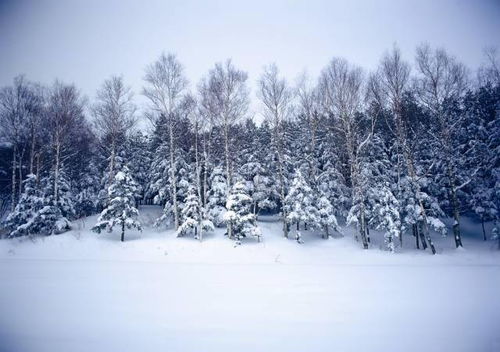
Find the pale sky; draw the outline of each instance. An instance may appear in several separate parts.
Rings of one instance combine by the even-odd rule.
[[[29,79],[49,84],[56,78],[74,83],[92,100],[99,85],[112,74],[123,74],[126,82],[136,93],[140,93],[145,66],[157,58],[162,51],[176,53],[184,66],[193,91],[202,76],[218,61],[232,58],[236,66],[248,72],[250,86],[254,86],[264,64],[276,62],[283,74],[292,81],[305,68],[315,77],[334,55],[344,57],[368,70],[375,68],[382,54],[396,42],[407,59],[412,62],[416,46],[426,40],[433,46],[443,46],[474,70],[483,60],[483,48],[487,46],[500,46],[500,0],[470,0],[302,1],[138,1],[124,0],[10,1],[0,0],[0,86],[9,85],[15,75],[25,73]],[[144,100],[139,98],[137,103],[142,104]]]

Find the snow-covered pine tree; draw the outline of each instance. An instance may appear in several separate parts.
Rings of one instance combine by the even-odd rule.
[[[170,176],[169,167],[169,162],[165,157],[168,153],[168,147],[166,143],[160,143],[153,155],[150,171],[150,176],[146,191],[145,197],[152,200],[153,204],[162,205],[163,207],[163,214],[155,221],[155,226],[159,226],[165,224],[170,224],[170,221],[173,215],[172,208],[172,201],[170,197],[170,191],[169,180]]]
[[[208,219],[212,221],[215,226],[219,227],[224,226],[224,215],[226,211],[227,187],[227,183],[224,176],[224,170],[220,167],[215,167],[212,172],[209,183],[210,183],[210,187],[208,192],[207,203],[207,211]]]
[[[53,191],[53,181],[47,176],[42,182],[43,191],[38,190],[36,176],[30,175],[26,184],[27,189],[27,193],[23,193],[23,203],[19,204],[20,208],[16,208],[18,212],[14,212],[10,220],[14,220],[19,224],[10,235],[14,237],[25,235],[32,235],[36,234],[45,235],[59,234],[68,230],[71,228],[70,222],[62,214],[60,205],[55,202]]]
[[[489,221],[498,222],[500,215],[500,192],[497,183],[500,179],[498,156],[500,152],[500,108],[500,87],[495,87],[490,84],[486,84],[477,90],[468,94],[464,102],[466,112],[463,123],[468,146],[470,150],[462,152],[462,157],[467,160],[468,167],[478,171],[472,176],[472,182],[467,186],[468,190],[467,199],[468,205],[481,221],[482,225],[483,238],[486,242],[489,237],[485,228],[485,222]]]
[[[3,225],[10,230],[9,237],[15,237],[35,234],[37,229],[33,226],[34,224],[33,219],[35,219],[39,210],[42,208],[43,202],[42,196],[37,188],[37,183],[36,176],[32,174],[29,174],[24,182],[24,187],[23,192],[13,212],[8,215]]]
[[[65,164],[61,163],[57,179],[55,178],[54,171],[52,170],[47,180],[52,186],[57,181],[57,199],[55,204],[59,209],[63,217],[69,219],[73,219],[76,213],[74,207],[74,199],[69,181],[67,176]],[[51,194],[48,191],[47,189],[47,194]]]
[[[79,218],[92,215],[98,210],[99,202],[100,183],[101,177],[93,161],[90,161],[85,169],[85,173],[81,176],[77,185],[77,191],[74,198],[75,217]]]
[[[394,253],[395,247],[395,241],[401,234],[401,226],[399,208],[399,204],[392,191],[388,182],[383,182],[371,190],[372,198],[376,200],[372,206],[369,224],[380,230],[385,231],[384,238],[388,250]]]
[[[214,231],[214,226],[212,222],[207,219],[198,196],[196,188],[192,186],[189,189],[181,214],[182,222],[177,231],[177,236],[183,236],[190,232],[194,232],[194,238],[202,240],[203,232],[207,232]]]
[[[319,162],[320,166],[317,172],[316,179],[316,183],[318,191],[327,198],[333,207],[334,216],[347,217],[350,200],[349,188],[347,187],[345,178],[337,167],[342,164],[338,156],[339,153],[338,148],[326,135],[320,142],[318,147],[320,155]]]
[[[252,199],[248,194],[245,184],[242,182],[237,182],[232,188],[227,200],[226,205],[227,211],[224,215],[224,219],[226,222],[231,224],[232,232],[232,237],[238,241],[246,237],[256,237],[260,243],[261,237],[261,232],[256,223],[256,217],[252,210]]]
[[[59,176],[56,182],[54,180],[54,173],[52,172],[41,181],[40,192],[38,189],[36,176],[30,175],[28,184],[29,192],[27,195],[25,206],[29,203],[32,210],[29,213],[29,220],[20,228],[18,227],[16,232],[10,235],[15,236],[37,234],[46,235],[59,234],[68,230],[72,227],[66,216],[74,216],[73,200],[64,168],[61,163],[59,171]],[[58,199],[56,200],[54,196],[54,186],[56,183],[57,188]]]
[[[329,229],[331,228],[339,233],[338,225],[336,217],[334,213],[334,209],[329,199],[325,195],[321,195],[316,202],[316,207],[318,214],[318,222],[315,226],[319,227],[324,230],[323,238],[328,239],[329,235]]]
[[[153,183],[150,187],[150,193],[157,192],[154,201],[156,204],[163,203],[164,207],[162,215],[155,221],[155,226],[159,226],[164,225],[168,226],[174,218],[174,203],[176,204],[179,211],[178,220],[182,222],[181,215],[182,209],[191,183],[190,176],[191,173],[190,166],[186,161],[186,155],[178,148],[174,154],[174,172],[172,172],[170,163],[160,158],[153,163],[154,176],[153,177]],[[173,174],[176,184],[175,190],[176,192],[176,200],[174,201],[174,195],[172,192],[174,188],[170,186]]]
[[[127,155],[128,165],[130,171],[134,176],[134,178],[139,187],[138,192],[138,203],[144,203],[146,190],[149,180],[151,161],[151,155],[149,149],[151,142],[148,137],[139,131],[130,135],[127,141],[125,150]]]
[[[253,212],[257,217],[260,210],[268,209],[269,210],[276,208],[277,205],[274,199],[279,198],[279,192],[264,168],[258,158],[252,155],[246,163],[241,166],[239,173],[251,186],[250,192],[253,200]]]
[[[287,215],[286,221],[291,224],[295,224],[298,232],[302,222],[306,228],[308,224],[312,227],[317,226],[320,222],[318,211],[314,204],[315,194],[303,176],[301,170],[296,170],[291,186],[285,199],[284,209]]]
[[[191,165],[187,162],[188,156],[181,149],[177,149],[175,153],[175,179],[177,183],[177,202],[180,213],[179,216],[179,221],[182,222],[182,217],[181,213],[187,198],[189,190],[192,184],[192,179],[193,173]]]
[[[137,185],[131,176],[127,166],[123,165],[115,175],[113,182],[108,189],[108,202],[106,207],[101,213],[96,224],[92,230],[98,233],[105,229],[108,232],[112,232],[114,226],[119,226],[121,229],[121,241],[124,242],[125,229],[135,228],[142,231],[141,223],[137,219],[138,215],[138,211],[135,207],[135,195],[137,191]]]

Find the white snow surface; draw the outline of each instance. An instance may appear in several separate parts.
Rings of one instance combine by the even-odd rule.
[[[404,236],[404,247],[393,254],[383,250],[383,234],[372,233],[373,243],[368,251],[353,239],[353,229],[344,229],[344,237],[323,240],[319,234],[301,230],[303,245],[293,239],[287,240],[281,236],[281,225],[275,217],[261,216],[258,222],[264,236],[260,244],[253,238],[245,239],[239,247],[223,236],[224,228],[203,236],[203,243],[189,237],[176,238],[174,230],[152,229],[152,223],[161,213],[160,207],[141,207],[144,232],[128,231],[122,244],[118,232],[95,234],[89,230],[95,223],[97,216],[74,222],[72,231],[60,235],[34,239],[0,240],[0,352],[86,351],[335,351],[500,351],[500,253],[493,242],[483,242],[479,224],[463,221],[465,250],[455,250],[452,237],[433,236],[440,254],[432,256],[429,251],[416,250],[410,236]]]

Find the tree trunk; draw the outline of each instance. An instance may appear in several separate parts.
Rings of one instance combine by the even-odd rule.
[[[288,239],[288,227],[286,224],[287,220],[287,214],[285,210],[285,196],[284,173],[282,160],[281,149],[278,145],[277,147],[278,161],[279,174],[280,184],[280,198],[282,209],[282,218],[284,224],[283,227],[284,237]],[[281,143],[278,140],[277,143]]]
[[[16,147],[13,148],[12,165],[12,179],[11,181],[12,185],[11,194],[11,209],[12,213],[15,209],[16,203]]]
[[[124,220],[123,222],[122,220],[122,225],[121,238],[121,242],[124,242],[125,224]]]
[[[199,157],[198,148],[198,125],[196,121],[195,126],[195,156],[196,178],[197,193],[200,204],[202,202],[201,197],[202,199],[201,182],[201,174]],[[203,220],[203,212],[200,211],[200,213],[199,220],[197,225],[200,229],[200,234],[199,238],[201,242],[202,239],[202,228],[201,223]],[[195,238],[197,235],[197,228],[195,228]]]
[[[60,143],[56,141],[55,165],[54,174],[54,183],[53,187],[54,191],[54,201],[56,205],[58,201],[58,190],[59,192],[58,185],[59,174],[60,160]]]
[[[208,154],[206,146],[206,137],[204,136],[203,150],[204,158],[204,164],[203,185],[203,196],[202,203],[204,208],[205,208],[207,203],[208,183]]]
[[[30,174],[33,174],[34,170],[34,166],[35,150],[35,141],[34,130],[32,127],[31,135],[31,139],[30,156]]]
[[[173,118],[172,113],[170,113],[169,120],[169,143],[170,165],[171,191],[172,195],[173,206],[174,220],[174,225],[176,231],[179,226],[179,216],[178,212],[177,193],[177,187],[175,173],[174,147],[173,132]]]
[[[418,230],[416,224],[413,224],[412,227],[413,234],[415,238],[416,242],[416,248],[419,249],[420,249],[419,243],[419,239]]]
[[[20,199],[22,192],[22,170],[22,166],[24,153],[24,149],[23,147],[23,152],[18,155],[18,176],[19,180],[18,185],[18,195]]]
[[[422,249],[425,250],[426,250],[428,246],[426,241],[425,236],[421,228],[417,227],[417,232],[420,236],[420,238],[422,245]]]
[[[432,254],[436,254],[435,246],[434,245],[432,239],[430,235],[430,231],[426,222],[425,221],[424,227],[425,225],[425,236],[428,244],[432,252]]]
[[[225,150],[226,175],[227,191],[227,195],[228,197],[231,190],[232,183],[231,170],[230,160],[229,147],[229,128],[227,118],[225,120],[224,130]],[[227,231],[229,239],[232,239],[232,223],[228,221],[227,226]]]
[[[41,161],[40,163],[41,156],[41,152],[40,150],[37,154],[36,159],[36,182],[37,186],[39,185],[40,181],[40,175]]]
[[[486,241],[487,241],[487,238],[485,230],[484,221],[484,217],[481,217],[481,221],[483,236],[483,240]]]
[[[115,163],[116,149],[116,144],[114,140],[113,140],[111,144],[111,151],[110,160],[109,175],[108,186],[110,186],[112,184],[114,176]]]
[[[461,247],[463,247],[461,238],[460,223],[459,206],[457,197],[456,193],[454,177],[453,179],[452,176],[451,171],[449,171],[449,174],[451,186],[451,191],[453,210],[454,221],[453,228],[454,238],[455,240],[456,248]]]
[[[364,207],[362,204],[361,208],[361,212],[359,221],[360,223],[360,235],[362,240],[363,248],[364,249],[368,249],[368,243],[366,233],[366,227],[364,213]]]

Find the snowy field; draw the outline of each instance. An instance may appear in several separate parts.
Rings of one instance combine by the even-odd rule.
[[[238,246],[223,236],[223,230],[207,235],[202,243],[191,238],[175,238],[173,231],[152,230],[151,225],[160,210],[155,207],[146,207],[141,216],[146,226],[142,234],[135,232],[127,233],[125,243],[119,242],[119,233],[96,235],[88,230],[95,222],[95,216],[74,223],[74,230],[65,234],[35,240],[0,240],[0,352],[65,351],[387,351],[500,351],[500,253],[492,242],[482,242],[479,224],[465,223],[464,250],[454,250],[452,238],[435,238],[440,254],[414,250],[414,243],[406,237],[405,248],[394,255],[381,250],[376,242],[368,251],[361,250],[348,228],[342,237],[323,240],[319,235],[304,233],[304,244],[282,238],[280,224],[273,217],[262,217],[259,222],[264,238],[260,244],[250,238]]]

